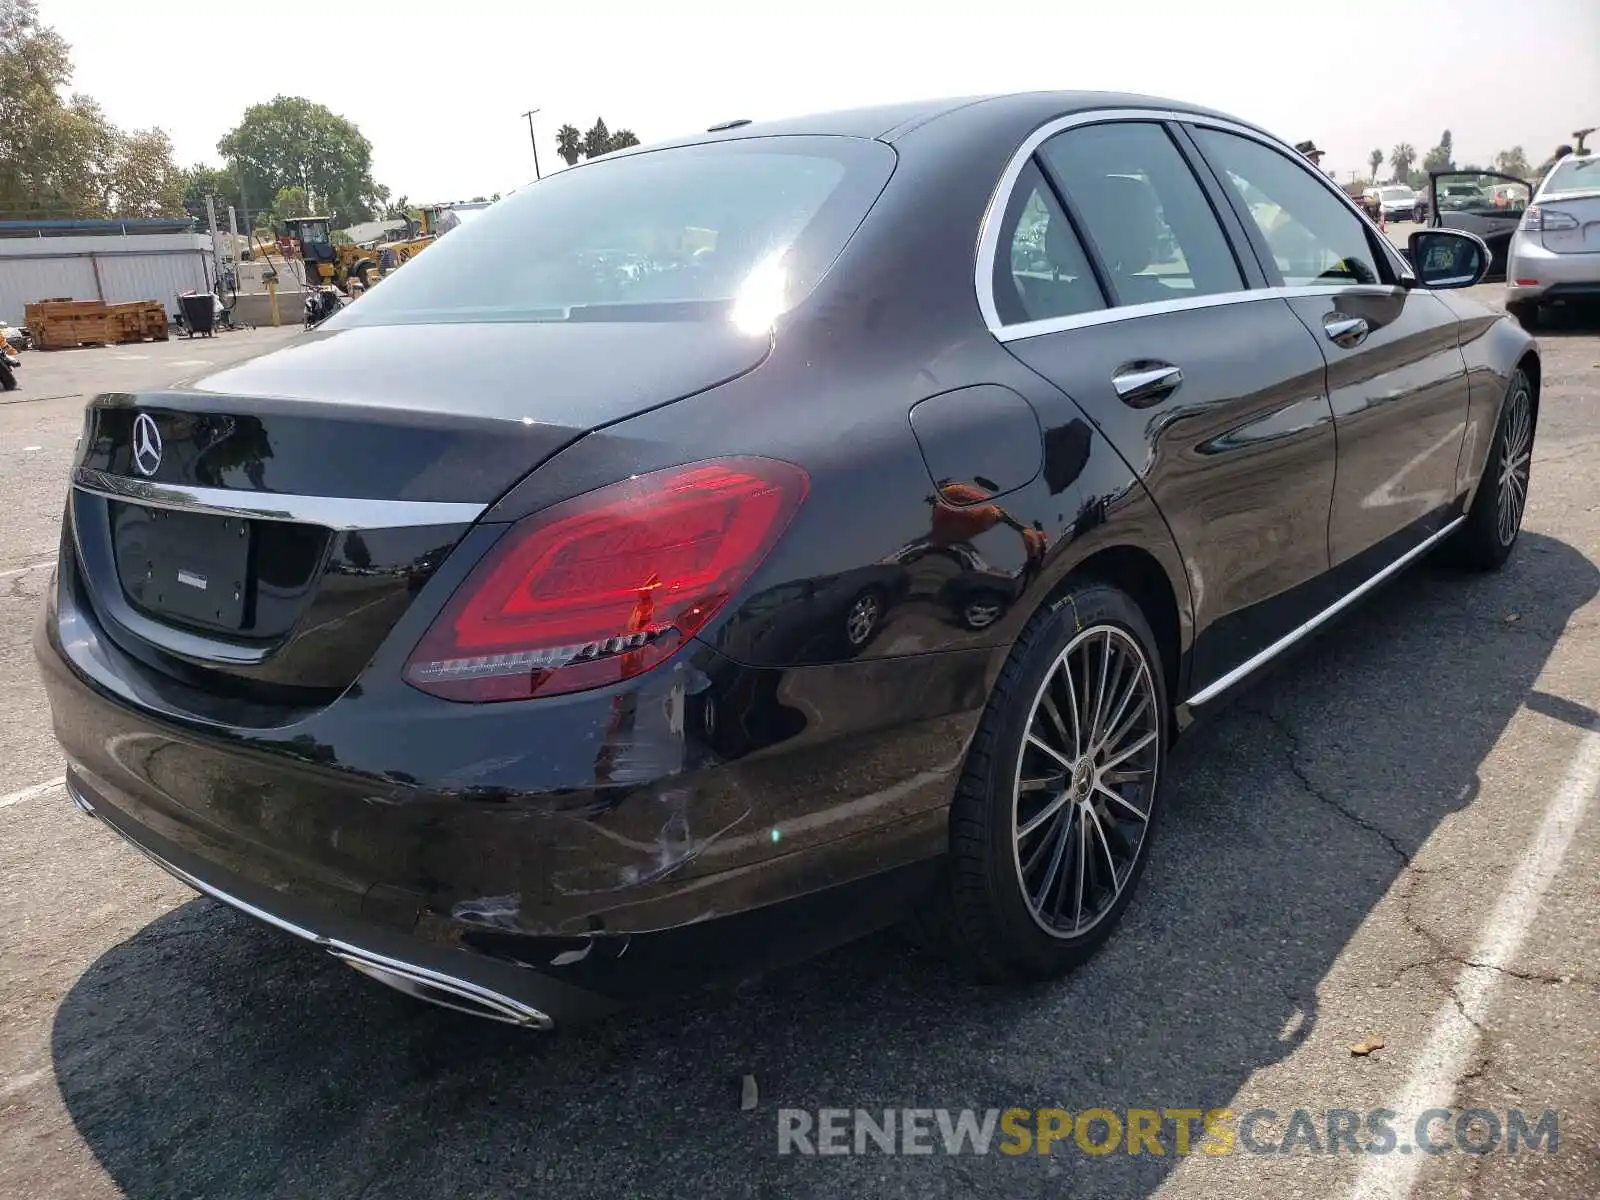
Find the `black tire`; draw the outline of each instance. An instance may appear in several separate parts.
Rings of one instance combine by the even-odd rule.
[[[1540,325],[1542,313],[1540,304],[1535,301],[1516,301],[1507,304],[1507,312],[1526,332],[1537,332]]]
[[[1157,816],[1169,727],[1165,681],[1158,649],[1144,614],[1126,592],[1087,578],[1028,623],[1012,649],[978,725],[952,804],[948,864],[920,919],[920,941],[937,946],[976,976],[991,981],[1049,980],[1060,976],[1090,956],[1111,934],[1135,889],[1146,862]],[[1097,722],[1061,715],[1069,695],[1058,664],[1083,662],[1085,681],[1096,675],[1094,651],[1102,645],[1115,647],[1118,676],[1142,698],[1115,716],[1105,707],[1107,753],[1077,756],[1078,769],[1066,770],[1064,755],[1043,756],[1029,732],[1053,738],[1048,721],[1062,734],[1056,744],[1071,749],[1073,732]],[[1142,806],[1146,819],[1137,822],[1099,793],[1100,779]],[[1035,774],[1058,769],[1062,786],[1023,791],[1024,768]],[[1141,741],[1146,744],[1122,765],[1102,776],[1097,767]],[[1068,890],[1081,888],[1072,927],[1063,928]],[[1080,918],[1083,897],[1099,910],[1087,925]],[[1146,785],[1111,779],[1110,775],[1149,774]],[[1116,864],[1112,841],[1131,853],[1122,870]],[[1048,709],[1039,699],[1047,690],[1063,702]],[[1017,830],[1038,821],[1037,841]],[[1090,855],[1067,862],[1076,835],[1075,853]],[[1055,898],[1059,922],[1047,911]],[[1086,758],[1097,758],[1096,768],[1083,768]],[[1131,848],[1129,829],[1140,830]],[[1088,813],[1095,804],[1107,815]],[[1095,778],[1084,787],[1084,771]]]
[[[1532,384],[1525,372],[1516,370],[1509,383],[1481,478],[1465,522],[1449,541],[1450,558],[1463,567],[1483,571],[1498,569],[1509,557],[1521,529],[1531,475],[1531,457],[1535,427]]]

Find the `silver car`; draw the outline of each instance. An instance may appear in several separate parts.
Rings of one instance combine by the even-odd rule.
[[[1410,186],[1400,185],[1384,185],[1376,189],[1380,209],[1385,220],[1390,221],[1420,221],[1423,213],[1422,199]]]
[[[1507,271],[1507,310],[1530,330],[1537,326],[1545,304],[1600,300],[1600,156],[1586,152],[1564,156],[1542,181],[1510,241]]]

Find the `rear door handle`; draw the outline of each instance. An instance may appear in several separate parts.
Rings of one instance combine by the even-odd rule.
[[[1340,313],[1333,313],[1324,318],[1325,333],[1329,340],[1344,348],[1352,348],[1363,342],[1369,332],[1369,326],[1364,318],[1350,316]]]
[[[1150,361],[1139,361],[1126,364],[1112,377],[1113,385],[1120,399],[1134,407],[1146,407],[1172,394],[1184,382],[1181,369],[1169,363]]]

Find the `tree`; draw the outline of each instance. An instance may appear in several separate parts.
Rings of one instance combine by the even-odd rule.
[[[239,124],[218,143],[218,149],[252,194],[277,196],[284,188],[300,188],[313,208],[326,209],[334,225],[344,226],[372,219],[388,198],[388,190],[375,182],[371,174],[371,145],[356,126],[325,107],[300,97],[279,96],[267,103],[247,107]]]
[[[186,174],[177,167],[170,138],[160,128],[117,134],[107,172],[108,208],[111,215],[129,217],[156,217],[182,214]]]
[[[1447,128],[1442,134],[1439,143],[1427,153],[1422,162],[1423,172],[1454,170],[1452,135]]]
[[[584,156],[589,159],[600,157],[612,149],[610,132],[603,118],[597,118],[595,123],[583,137],[582,147]]]
[[[203,164],[196,164],[182,172],[182,206],[189,214],[204,222],[206,213],[205,198],[209,195],[215,196],[219,221],[225,220],[226,208],[231,205],[242,212],[243,206],[237,178],[223,170]],[[264,209],[268,207],[269,195],[257,196],[257,207]]]
[[[557,155],[569,166],[575,166],[583,154],[583,136],[576,126],[567,123],[559,128],[556,135]]]
[[[69,46],[54,30],[40,24],[34,0],[0,0],[0,213],[12,217],[97,217],[106,215],[108,179],[117,147],[118,133],[92,98],[76,94],[61,99],[72,75]]]
[[[1501,173],[1524,179],[1530,178],[1534,171],[1527,159],[1523,146],[1517,145],[1508,150],[1504,150],[1496,154],[1493,161],[1495,170]]]
[[[570,166],[576,165],[581,158],[594,159],[616,150],[639,145],[641,140],[631,129],[620,129],[612,133],[602,118],[598,118],[587,133],[581,133],[576,126],[569,124],[561,126],[556,133],[557,155]]]
[[[301,187],[285,187],[276,193],[273,204],[273,212],[279,221],[313,215],[311,203],[306,190]]]
[[[1369,154],[1369,162],[1370,176],[1375,184],[1378,180],[1378,176],[1384,160],[1383,150],[1375,148]]]
[[[1410,176],[1412,167],[1416,160],[1416,150],[1408,143],[1402,142],[1393,147],[1390,154],[1390,164],[1393,174],[1393,178],[1397,181],[1407,180]]]

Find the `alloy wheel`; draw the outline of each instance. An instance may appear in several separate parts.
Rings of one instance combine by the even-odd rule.
[[[1033,700],[1015,778],[1013,810],[1014,863],[1030,914],[1044,932],[1062,939],[1081,937],[1113,911],[1136,866],[1146,838],[1153,808],[1163,728],[1151,663],[1137,640],[1119,626],[1106,624],[1079,631],[1059,654]]]
[[[1507,399],[1501,457],[1498,465],[1497,532],[1502,546],[1509,546],[1519,531],[1526,503],[1531,470],[1532,427],[1530,398],[1525,384],[1520,384]]]

